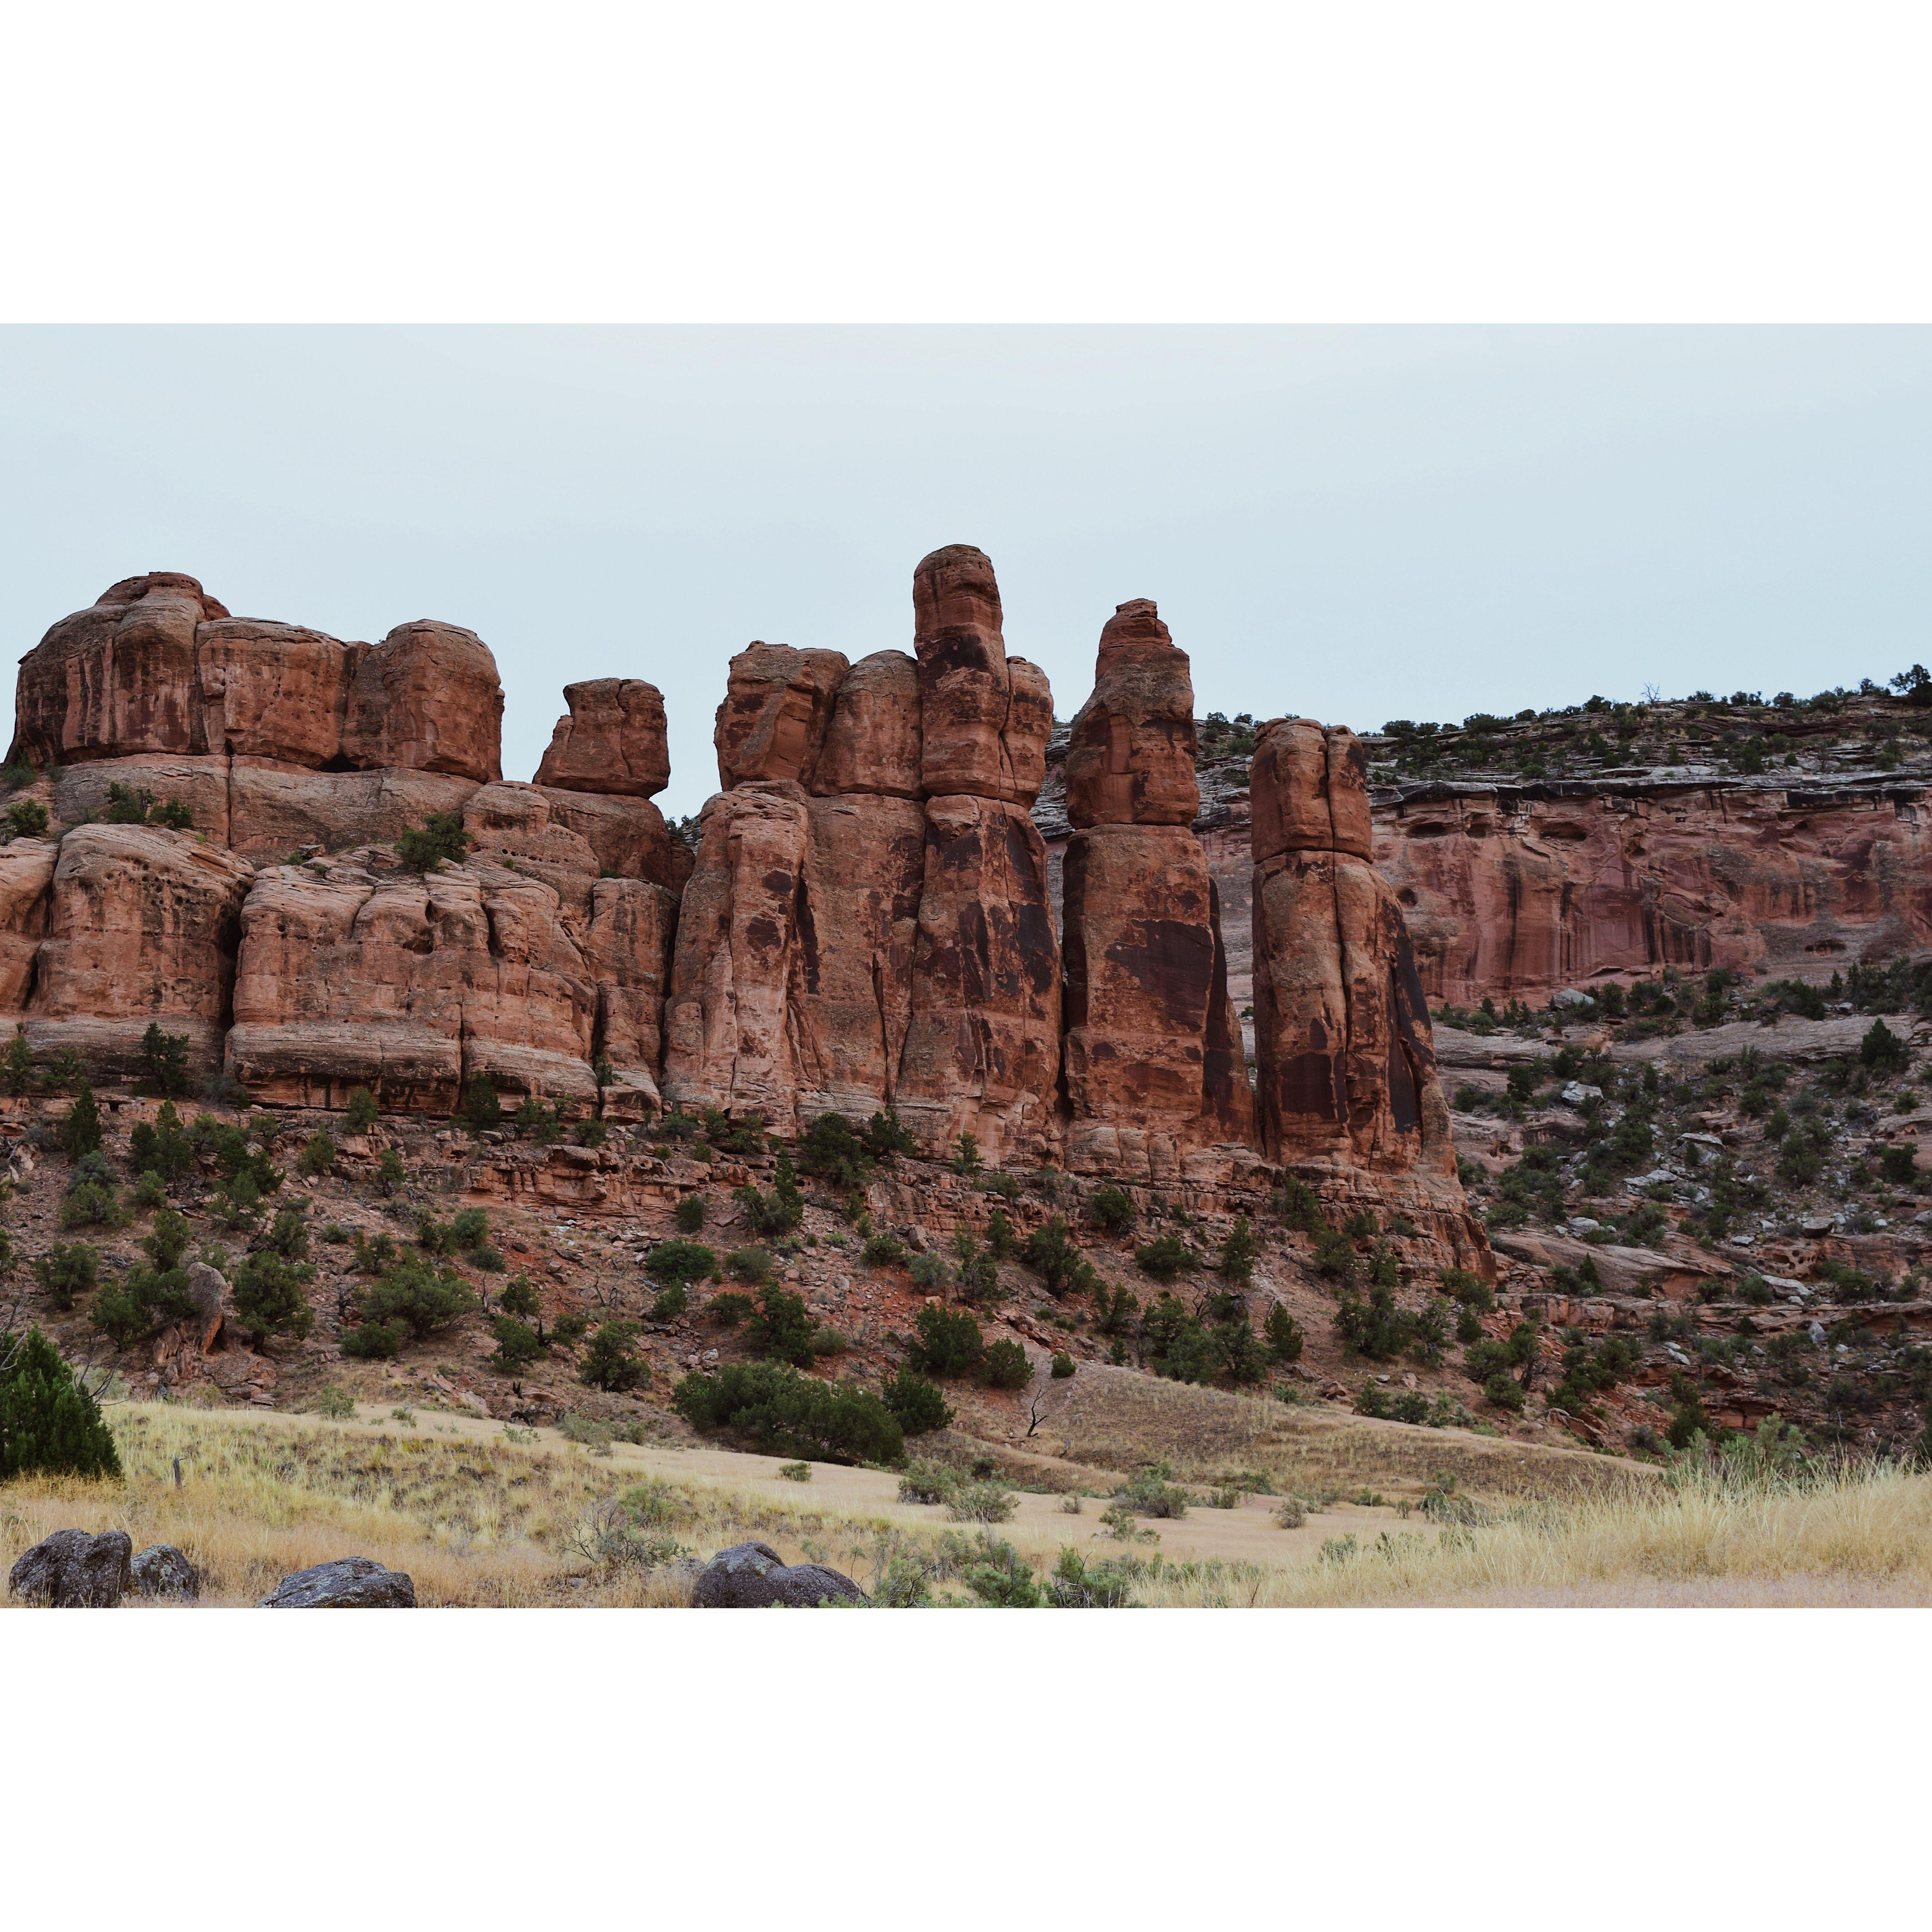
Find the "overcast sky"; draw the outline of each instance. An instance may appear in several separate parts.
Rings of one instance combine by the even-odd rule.
[[[232,610],[370,640],[421,616],[473,628],[494,650],[506,692],[505,775],[532,775],[572,680],[612,674],[647,677],[665,692],[674,770],[665,810],[694,812],[716,785],[709,736],[729,656],[753,638],[863,654],[910,644],[912,566],[942,543],[977,544],[998,568],[1009,648],[1047,668],[1063,718],[1088,694],[1098,631],[1118,602],[1151,596],[1192,661],[1198,710],[1304,713],[1358,727],[1640,694],[1642,687],[1811,690],[1932,660],[1932,338],[1927,329],[152,329],[0,332],[0,485],[8,557],[0,610],[15,656],[118,578],[155,568],[189,572]]]

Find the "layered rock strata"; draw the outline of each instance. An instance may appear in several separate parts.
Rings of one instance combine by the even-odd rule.
[[[1238,1019],[1229,992],[1216,891],[1191,824],[1198,806],[1190,667],[1149,600],[1122,604],[1101,633],[1094,692],[1074,720],[1067,758],[1068,814],[1077,827],[1067,846],[1064,873],[1066,1150],[1070,1168],[1153,1179],[1178,1176],[1185,1154],[1199,1145],[1250,1142],[1255,1117]]]

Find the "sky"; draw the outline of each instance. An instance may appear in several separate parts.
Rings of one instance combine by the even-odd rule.
[[[420,616],[466,626],[494,649],[506,692],[504,775],[532,776],[573,680],[646,677],[665,694],[674,771],[664,809],[694,813],[717,784],[710,735],[730,656],[754,638],[865,654],[910,646],[912,568],[941,544],[976,544],[998,568],[1008,649],[1046,668],[1063,718],[1088,694],[1099,630],[1119,602],[1150,596],[1192,662],[1198,711],[1308,715],[1358,728],[1694,688],[1811,691],[1932,661],[1932,329],[1896,328],[14,328],[0,331],[0,618],[16,657],[118,579],[152,568],[188,572],[232,611],[372,640]]]

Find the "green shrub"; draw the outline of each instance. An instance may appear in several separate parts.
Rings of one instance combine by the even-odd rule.
[[[165,1206],[156,1211],[148,1232],[140,1242],[154,1268],[164,1271],[178,1267],[187,1250],[191,1229],[185,1216]]]
[[[427,873],[445,862],[460,862],[472,843],[465,830],[459,813],[454,812],[430,814],[422,828],[404,830],[395,840],[395,848],[404,866],[410,871]]]
[[[1306,1339],[1297,1322],[1284,1306],[1276,1303],[1270,1307],[1263,1324],[1263,1340],[1274,1360],[1285,1366],[1300,1360]]]
[[[1495,1407],[1520,1413],[1525,1406],[1526,1398],[1524,1392],[1514,1378],[1505,1373],[1496,1373],[1490,1376],[1483,1384],[1485,1400]]]
[[[10,1096],[21,1098],[31,1090],[35,1078],[32,1054],[27,1042],[23,1025],[17,1025],[3,1059],[0,1059],[0,1082]]]
[[[1321,1232],[1327,1225],[1322,1214],[1318,1198],[1311,1187],[1292,1174],[1286,1178],[1283,1186],[1274,1197],[1274,1210],[1290,1229],[1312,1234]]]
[[[1238,1220],[1222,1244],[1217,1268],[1222,1277],[1245,1288],[1251,1283],[1258,1249],[1250,1222],[1244,1217]]]
[[[62,1202],[58,1216],[61,1228],[68,1231],[83,1228],[118,1228],[125,1225],[127,1216],[115,1189],[89,1180],[70,1189]]]
[[[292,1204],[284,1207],[278,1213],[266,1238],[267,1245],[285,1260],[297,1262],[305,1259],[308,1255],[310,1236],[303,1208]]]
[[[718,1265],[715,1252],[709,1246],[679,1238],[658,1244],[645,1258],[645,1270],[652,1278],[662,1283],[689,1286],[710,1276]]]
[[[492,1320],[491,1330],[496,1342],[496,1350],[489,1358],[490,1365],[502,1374],[514,1375],[544,1353],[544,1346],[536,1330],[509,1313],[500,1314]]]
[[[168,1198],[165,1185],[158,1174],[151,1171],[142,1171],[139,1173],[134,1187],[133,1198],[136,1208],[145,1211],[165,1206]]]
[[[928,1305],[920,1309],[916,1318],[917,1339],[908,1357],[914,1368],[939,1376],[958,1376],[970,1373],[980,1366],[985,1350],[980,1325],[970,1313],[950,1310],[942,1305]]]
[[[774,1262],[770,1250],[760,1245],[730,1251],[724,1258],[724,1270],[736,1281],[758,1287],[768,1286],[775,1278]]]
[[[749,1438],[765,1453],[838,1463],[898,1463],[904,1455],[904,1435],[896,1418],[880,1399],[851,1388],[836,1388],[777,1361],[728,1365],[714,1375],[690,1374],[679,1383],[673,1400],[680,1414],[702,1433],[728,1430]]]
[[[950,1275],[944,1258],[936,1252],[926,1251],[914,1256],[909,1270],[913,1286],[928,1294],[944,1292],[948,1284]]]
[[[874,1160],[851,1123],[843,1114],[834,1112],[820,1117],[799,1145],[799,1166],[803,1173],[822,1179],[842,1192],[864,1186],[872,1175]]]
[[[263,1346],[272,1335],[283,1334],[298,1340],[311,1333],[314,1318],[304,1289],[314,1270],[307,1264],[292,1263],[268,1249],[250,1254],[233,1274],[230,1286],[238,1318],[251,1332],[257,1349]]]
[[[1178,1519],[1187,1514],[1188,1498],[1185,1491],[1168,1480],[1172,1470],[1165,1462],[1143,1466],[1130,1481],[1116,1489],[1116,1499],[1136,1515],[1162,1519]]]
[[[377,1103],[367,1086],[358,1086],[352,1089],[347,1100],[346,1125],[352,1135],[364,1135],[376,1126],[380,1117]]]
[[[1132,1198],[1119,1186],[1110,1186],[1098,1190],[1088,1202],[1089,1211],[1095,1222],[1109,1234],[1117,1234],[1132,1223],[1136,1214]]]
[[[969,1231],[962,1228],[955,1234],[954,1245],[957,1258],[957,1292],[960,1299],[970,1305],[983,1305],[999,1300],[998,1269],[995,1258]]]
[[[185,1090],[188,1084],[190,1044],[188,1036],[165,1034],[158,1022],[151,1022],[144,1034],[140,1052],[141,1078],[158,1087],[164,1097],[171,1097]]]
[[[1039,1274],[1047,1292],[1058,1298],[1070,1291],[1090,1289],[1097,1285],[1097,1276],[1073,1242],[1065,1219],[1055,1215],[1030,1234],[1020,1251],[1022,1261]]]
[[[83,1082],[79,1087],[70,1108],[58,1129],[62,1150],[70,1160],[77,1160],[100,1148],[102,1135],[97,1104],[92,1088]]]
[[[936,1384],[910,1367],[904,1366],[884,1382],[881,1393],[883,1400],[899,1424],[904,1436],[918,1436],[949,1425],[955,1413]]]
[[[500,1100],[494,1082],[486,1075],[479,1072],[473,1076],[464,1089],[460,1114],[466,1128],[472,1133],[478,1134],[500,1129],[503,1116]]]
[[[704,1312],[707,1317],[718,1325],[728,1329],[749,1317],[754,1310],[754,1304],[750,1297],[734,1292],[714,1294],[706,1304]]]
[[[1017,1245],[1016,1238],[1010,1220],[1002,1210],[995,1208],[989,1215],[986,1236],[986,1248],[995,1262],[1004,1260],[1013,1253]]]
[[[876,1160],[888,1162],[896,1156],[910,1156],[916,1151],[916,1143],[912,1134],[899,1121],[895,1112],[875,1112],[870,1118],[865,1136],[867,1151]]]
[[[318,1179],[332,1172],[338,1151],[333,1137],[324,1131],[317,1131],[305,1142],[296,1160],[298,1172],[308,1179]]]
[[[814,1356],[813,1340],[816,1326],[807,1311],[802,1297],[772,1285],[766,1286],[746,1328],[747,1339],[753,1347],[770,1360],[808,1366]]]
[[[98,1256],[95,1249],[85,1242],[55,1244],[32,1265],[36,1282],[58,1312],[70,1310],[78,1297],[92,1294],[97,1285]]]
[[[365,1322],[342,1336],[340,1346],[344,1354],[362,1359],[388,1359],[398,1355],[409,1332],[405,1324],[400,1321],[390,1324]]]
[[[684,1313],[688,1306],[688,1291],[683,1282],[674,1280],[660,1290],[652,1301],[651,1312],[653,1318],[661,1322],[670,1320]]]
[[[953,1172],[970,1178],[980,1174],[983,1165],[976,1137],[969,1132],[962,1131],[957,1138],[955,1152],[950,1163]]]
[[[1024,1388],[1032,1378],[1032,1367],[1022,1346],[1010,1340],[998,1340],[986,1346],[980,1360],[980,1372],[987,1386],[1010,1390]]]
[[[44,835],[50,824],[50,814],[46,805],[36,799],[28,798],[15,800],[6,808],[6,815],[14,837],[37,838]]]
[[[1910,1050],[1906,1041],[1892,1032],[1881,1018],[1875,1020],[1861,1041],[1859,1058],[1862,1066],[1881,1077],[1904,1072],[1910,1065]]]
[[[946,1502],[959,1486],[961,1478],[958,1471],[946,1463],[926,1457],[914,1457],[908,1462],[898,1483],[898,1500],[927,1506]]]
[[[66,1362],[36,1324],[0,1357],[0,1482],[33,1474],[72,1474],[86,1478],[121,1478],[122,1472],[113,1440],[92,1394],[75,1378]]]
[[[1015,1496],[996,1481],[969,1482],[957,1484],[946,1498],[949,1514],[952,1520],[996,1523],[1010,1520],[1016,1510]]]
[[[311,1405],[313,1412],[328,1420],[348,1420],[354,1415],[355,1403],[350,1393],[340,1384],[332,1382],[324,1384]]]
[[[683,1235],[694,1235],[703,1228],[706,1216],[706,1202],[701,1195],[694,1192],[684,1196],[678,1202],[675,1211],[676,1226]]]
[[[1076,1374],[1076,1365],[1072,1358],[1064,1352],[1057,1352],[1052,1355],[1051,1364],[1051,1376],[1055,1379],[1070,1378]]]
[[[1174,1280],[1183,1270],[1192,1266],[1193,1258],[1185,1244],[1178,1235],[1168,1233],[1146,1244],[1135,1252],[1137,1264],[1156,1280],[1165,1282]]]
[[[539,1146],[549,1146],[561,1136],[562,1124],[560,1112],[555,1106],[547,1106],[532,1094],[525,1096],[512,1122],[520,1136]]]
[[[358,1299],[364,1323],[386,1326],[400,1323],[419,1341],[438,1329],[449,1326],[476,1307],[476,1295],[459,1275],[436,1269],[418,1257],[405,1256],[387,1270],[375,1283],[362,1291]]]
[[[769,1195],[748,1184],[736,1190],[735,1197],[742,1207],[752,1232],[762,1237],[780,1236],[798,1226],[803,1216],[805,1202],[788,1156],[782,1151],[776,1164],[773,1188]]]
[[[1880,1177],[1888,1185],[1897,1187],[1911,1187],[1917,1178],[1914,1146],[1907,1144],[1887,1148],[1880,1153],[1879,1162]]]
[[[902,1242],[891,1234],[878,1234],[867,1238],[862,1252],[862,1258],[868,1266],[892,1266],[903,1264],[907,1252]]]
[[[592,1337],[579,1371],[579,1379],[585,1384],[611,1392],[628,1390],[649,1380],[648,1366],[638,1356],[634,1346],[640,1330],[638,1323],[629,1320],[614,1319],[603,1322]]]

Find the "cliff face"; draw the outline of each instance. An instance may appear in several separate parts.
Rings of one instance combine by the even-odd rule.
[[[0,1010],[39,1048],[72,1048],[99,1072],[133,1072],[149,1023],[188,1036],[194,1062],[271,1105],[338,1106],[364,1084],[391,1110],[450,1111],[472,1080],[632,1118],[670,1102],[758,1114],[787,1135],[833,1108],[859,1118],[892,1107],[929,1156],[974,1135],[989,1162],[1045,1159],[1133,1181],[1268,1185],[1265,1154],[1356,1199],[1426,1216],[1459,1258],[1484,1258],[1448,1160],[1428,1030],[1401,910],[1371,866],[1360,753],[1349,734],[1297,720],[1269,728],[1257,765],[1254,829],[1212,784],[1203,810],[1188,662],[1147,600],[1121,605],[1100,634],[1095,690],[1072,728],[1065,886],[1033,811],[1048,768],[1053,698],[1042,673],[1004,650],[999,586],[983,553],[952,545],[914,572],[912,648],[864,658],[755,643],[732,661],[714,732],[721,790],[704,808],[694,853],[671,836],[650,798],[669,778],[662,697],[636,679],[575,684],[533,784],[500,777],[501,691],[488,647],[468,631],[424,620],[368,645],[230,614],[186,576],[130,578],[53,629],[22,662],[14,762],[47,766],[13,798],[21,835],[0,848]],[[436,818],[467,842],[424,866],[404,839]],[[1241,1008],[1261,1012],[1252,1080]]]

